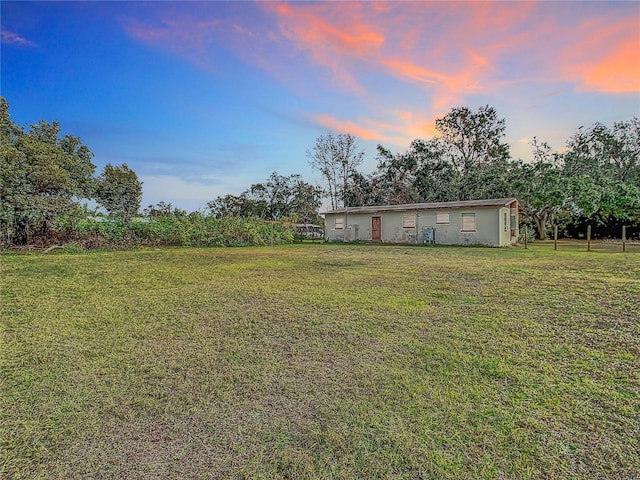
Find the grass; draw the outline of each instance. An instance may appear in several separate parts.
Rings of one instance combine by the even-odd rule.
[[[640,477],[640,253],[591,252],[565,246],[560,251],[530,245],[528,249],[432,248],[328,245],[317,244],[271,248],[151,250],[38,255],[3,255],[2,260],[2,327],[0,341],[0,478],[119,478],[500,479],[628,479]]]

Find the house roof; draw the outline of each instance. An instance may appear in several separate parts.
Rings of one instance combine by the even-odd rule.
[[[392,205],[366,206],[341,208],[326,212],[326,214],[361,213],[371,213],[395,211],[435,210],[450,209],[459,209],[479,207],[503,207],[508,206],[514,202],[518,202],[516,198],[511,197],[509,198],[489,199],[445,202],[419,203]]]

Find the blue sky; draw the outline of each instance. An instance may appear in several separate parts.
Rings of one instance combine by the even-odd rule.
[[[363,173],[375,170],[377,143],[398,152],[407,150],[412,139],[434,137],[434,122],[455,107],[492,105],[505,120],[513,158],[531,159],[529,142],[534,135],[560,151],[576,128],[599,122],[608,124],[640,115],[640,2],[92,2],[1,2],[2,53],[1,88],[15,121],[26,126],[41,119],[60,122],[64,133],[80,136],[94,153],[99,172],[106,163],[129,165],[143,182],[143,206],[163,201],[188,210],[198,210],[218,195],[237,194],[276,171],[283,176],[299,172],[311,184],[321,180],[310,169],[305,151],[312,148],[317,137],[330,131],[355,134],[366,153]]]

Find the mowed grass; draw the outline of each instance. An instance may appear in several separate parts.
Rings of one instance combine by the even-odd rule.
[[[154,250],[2,256],[2,300],[0,436],[0,478],[189,479],[193,478],[426,479],[640,479],[640,253],[596,253],[566,247],[556,252],[547,248],[503,249],[324,245],[318,244],[270,248]]]

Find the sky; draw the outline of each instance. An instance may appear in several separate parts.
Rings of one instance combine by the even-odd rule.
[[[1,93],[9,103],[13,120],[26,127],[41,120],[61,122],[62,134],[78,135],[93,152],[98,175],[106,163],[129,165],[143,183],[142,207],[163,201],[188,211],[201,210],[216,196],[241,193],[255,183],[264,182],[274,170],[280,175],[300,174],[308,183],[321,183],[320,176],[311,170],[306,152],[312,149],[318,137],[329,132],[354,134],[366,156],[360,172],[372,173],[377,165],[376,147],[379,143],[394,152],[405,152],[413,139],[436,137],[435,122],[456,107],[492,106],[506,122],[506,137],[513,158],[532,159],[530,142],[534,136],[560,152],[577,128],[600,122],[608,125],[640,115],[640,2],[446,2],[343,2],[203,2],[23,2],[1,1]]]

